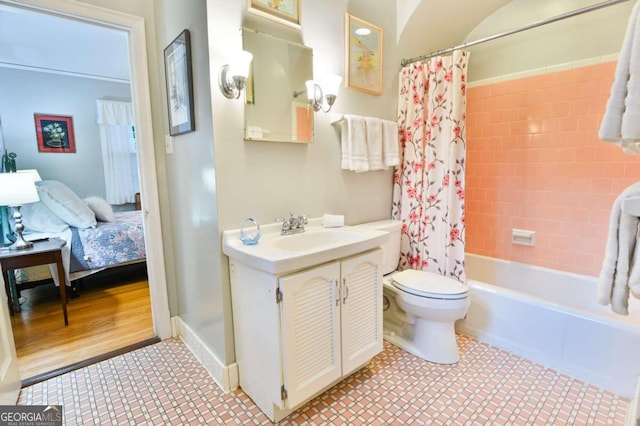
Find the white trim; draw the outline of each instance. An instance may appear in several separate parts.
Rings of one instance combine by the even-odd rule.
[[[533,69],[504,75],[471,82],[468,84],[468,88],[472,88],[528,77],[579,68],[596,64],[616,61],[618,57],[618,53],[596,57],[588,58],[570,62],[543,67]]]
[[[171,337],[171,325],[167,289],[156,169],[148,70],[147,49],[144,18],[97,6],[72,0],[0,0],[0,4],[5,4],[44,11],[128,32],[129,52],[131,71],[131,86],[139,153],[140,182],[144,217],[144,226],[147,257],[147,263],[153,320],[155,333],[161,340]]]
[[[104,76],[68,71],[32,66],[4,62],[0,62],[0,67],[4,68],[8,68],[24,70],[52,74],[63,75],[82,78],[101,80],[118,83],[126,84],[130,84],[130,81],[127,79],[123,79]]]
[[[176,326],[177,334],[209,373],[214,380],[224,392],[230,392],[238,387],[239,380],[238,365],[234,363],[228,366],[224,365],[210,349],[204,344],[200,338],[181,318],[176,316],[172,318]]]
[[[0,274],[0,405],[15,405],[17,402],[21,386],[20,374],[15,347],[8,310],[8,304],[4,302],[7,298],[2,274]]]
[[[630,400],[625,419],[624,426],[637,426],[640,422],[640,377],[638,377],[634,394],[633,398]]]

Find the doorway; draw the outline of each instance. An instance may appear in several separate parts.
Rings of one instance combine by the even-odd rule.
[[[147,72],[146,45],[143,18],[124,14],[85,4],[63,0],[32,0],[20,1],[0,0],[0,8],[33,13],[44,13],[75,22],[126,33],[129,51],[137,54],[129,53],[131,77],[131,94],[135,118],[136,136],[138,143],[138,163],[144,222],[144,235],[147,257],[148,287],[148,299],[151,306],[154,336],[163,339],[171,336],[171,329],[168,306],[163,248],[161,237],[161,232],[151,117],[149,85]],[[4,321],[0,326],[10,330],[9,325]],[[73,316],[69,317],[70,322],[74,321]]]

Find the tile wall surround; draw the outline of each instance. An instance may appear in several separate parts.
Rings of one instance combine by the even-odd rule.
[[[623,153],[617,146],[600,141],[597,134],[612,84],[616,63],[614,55],[551,67],[470,83],[468,93],[467,116],[466,239],[468,252],[582,274],[597,276],[602,264],[611,206],[619,193],[629,185],[640,180],[640,158]],[[511,244],[511,228],[536,231],[536,245],[532,247]]]

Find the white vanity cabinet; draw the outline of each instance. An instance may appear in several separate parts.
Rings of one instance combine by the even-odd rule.
[[[383,349],[382,323],[381,249],[375,249],[368,252],[296,272],[276,275],[255,269],[247,265],[230,260],[232,299],[236,352],[241,387],[272,421],[277,421],[347,375],[363,366]]]

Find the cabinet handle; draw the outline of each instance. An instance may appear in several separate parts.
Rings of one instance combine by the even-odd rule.
[[[335,305],[335,306],[339,306],[340,300],[340,289],[338,285],[338,281],[337,280],[333,280],[335,281],[332,281],[334,291]]]
[[[343,278],[343,289],[344,293],[343,304],[346,304],[349,292],[347,284],[347,279],[345,278]]]

